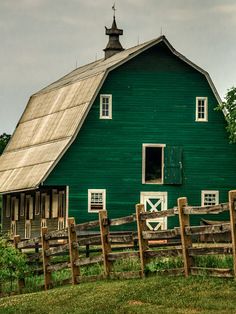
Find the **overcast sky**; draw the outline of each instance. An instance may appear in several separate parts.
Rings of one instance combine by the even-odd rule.
[[[107,39],[104,33],[104,25],[111,27],[112,17],[112,6],[115,0],[0,0],[0,36],[1,40],[0,53],[0,134],[4,132],[12,133],[26,105],[30,95],[77,67],[93,61],[104,56],[102,49],[106,47]],[[161,30],[177,51],[183,54],[192,61],[209,72],[222,98],[228,89],[236,84],[236,0],[116,0],[116,18],[118,27],[124,29],[124,34],[121,38],[122,46],[126,48],[160,36]]]

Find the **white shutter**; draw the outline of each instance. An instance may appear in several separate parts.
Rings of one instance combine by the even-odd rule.
[[[53,189],[52,192],[52,218],[57,218],[58,216],[58,193],[56,189]]]
[[[10,195],[7,195],[6,198],[6,217],[10,217],[10,215],[11,209],[10,211],[11,207],[11,199]]]
[[[45,218],[50,218],[50,196],[46,194],[45,197]]]
[[[15,198],[14,214],[14,220],[17,221],[19,220],[19,199],[17,198]]]
[[[20,195],[20,216],[24,216],[25,210],[25,195],[26,194],[22,193]]]
[[[29,219],[32,220],[33,220],[34,217],[33,212],[33,197],[31,196],[29,196]]]

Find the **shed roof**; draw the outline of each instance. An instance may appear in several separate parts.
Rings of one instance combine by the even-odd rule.
[[[102,59],[81,67],[75,70],[31,96],[24,112],[19,122],[7,147],[0,158],[0,192],[3,193],[33,189],[37,188],[47,177],[52,170],[76,137],[86,117],[88,112],[108,73],[112,70],[131,59],[142,52],[159,43],[164,42],[174,54],[204,75],[208,81],[219,103],[221,100],[213,83],[208,73],[190,61],[175,50],[164,36],[160,37],[123,51],[107,59]]]

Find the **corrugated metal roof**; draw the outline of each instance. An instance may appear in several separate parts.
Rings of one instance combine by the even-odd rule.
[[[60,159],[77,135],[101,86],[109,72],[123,63],[128,61],[136,55],[162,41],[164,41],[173,53],[206,76],[219,102],[221,101],[219,96],[207,72],[201,69],[176,51],[169,43],[163,35],[161,37],[123,51],[105,60],[102,59],[79,68],[46,87],[31,97],[14,133],[6,149],[0,159],[0,192],[4,193],[12,191],[24,190],[36,188],[47,176]]]

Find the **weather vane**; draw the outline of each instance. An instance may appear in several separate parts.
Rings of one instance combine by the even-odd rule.
[[[115,12],[116,10],[115,5],[115,1],[112,7],[113,12],[114,11],[113,17],[115,17]]]

